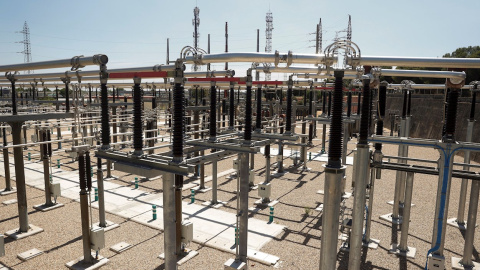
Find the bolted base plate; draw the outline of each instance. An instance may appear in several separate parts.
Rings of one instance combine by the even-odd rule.
[[[17,256],[20,260],[25,261],[26,261],[41,255],[43,254],[43,251],[39,250],[35,248],[30,250],[29,250],[19,254]]]
[[[119,254],[123,252],[132,247],[132,245],[125,242],[121,242],[117,244],[111,247],[110,246],[110,251],[111,250],[116,253]]]
[[[380,241],[381,240],[376,239],[372,239],[372,237],[369,242],[367,242],[363,241],[363,246],[366,247],[367,247],[371,249],[377,249],[379,245]]]
[[[452,219],[448,219],[447,222],[448,225],[458,228],[463,231],[467,229],[467,223],[465,222],[464,224],[460,224],[457,222],[457,218],[450,218]],[[478,224],[476,224],[475,227],[478,227]]]
[[[95,255],[96,254],[92,253],[93,258],[91,263],[86,262],[83,260],[84,258],[83,256],[78,258],[78,259],[66,263],[66,267],[73,270],[92,270],[97,269],[108,263],[109,261],[108,259],[101,256],[98,256],[97,260],[96,258],[95,260]]]
[[[205,193],[211,190],[213,188],[205,186],[204,188],[200,188],[200,186],[198,186],[194,188],[191,188],[197,192],[201,193]]]
[[[214,204],[211,200],[209,201],[203,202],[202,205],[212,207],[216,209],[220,208],[226,205],[228,203],[226,202],[219,201],[217,200],[218,201]]]
[[[480,263],[474,262],[473,263],[473,267],[471,266],[465,266],[462,264],[461,263],[462,258],[453,257],[451,258],[452,264],[452,269],[458,269],[462,270],[466,269],[471,270],[480,270]]]
[[[409,258],[414,258],[416,253],[416,248],[410,247],[408,246],[406,251],[403,251],[399,249],[398,244],[394,243],[395,244],[392,244],[390,248],[389,253],[394,254],[398,256],[401,256]]]
[[[181,266],[181,265],[195,257],[198,253],[197,251],[189,249],[185,249],[183,254],[179,255],[177,259],[177,266]],[[165,259],[165,254],[163,253],[157,257],[163,260]]]
[[[256,201],[255,200],[254,205],[261,206],[266,206],[271,207],[276,205],[279,201],[277,200],[272,200],[264,201],[261,199],[260,199]]]
[[[120,225],[110,221],[106,220],[105,223],[106,223],[105,225],[107,226],[103,227],[105,233],[106,232],[112,230],[116,228],[120,227]],[[94,223],[93,227],[101,227],[99,223],[100,222]]]
[[[12,187],[12,189],[8,191],[6,190],[4,190],[0,192],[0,196],[3,196],[11,194],[16,193],[16,188]]]
[[[37,205],[33,206],[34,209],[39,210],[43,212],[45,212],[59,208],[60,208],[64,206],[64,204],[58,203],[56,204],[50,205],[40,204],[42,205]]]
[[[238,260],[233,259],[226,260],[228,261],[224,263],[224,270],[246,270],[248,267],[246,263]]]
[[[36,234],[44,231],[43,229],[34,225],[31,224],[29,225],[30,229],[26,232],[19,232],[19,228],[12,230],[6,232],[5,235],[16,240],[25,238]]]

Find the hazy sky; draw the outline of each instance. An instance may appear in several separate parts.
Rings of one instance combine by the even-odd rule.
[[[23,40],[23,35],[15,31],[21,31],[25,20],[30,28],[33,61],[69,58],[78,55],[106,54],[110,57],[108,68],[117,68],[131,66],[146,66],[165,63],[166,53],[166,39],[170,37],[170,59],[177,58],[182,47],[193,44],[193,10],[196,4],[200,9],[200,47],[207,50],[207,34],[211,35],[211,53],[223,52],[225,47],[224,26],[227,21],[229,26],[229,52],[256,51],[256,29],[260,29],[260,51],[265,51],[265,16],[269,9],[273,14],[273,49],[285,54],[289,49],[296,53],[315,53],[314,42],[316,25],[322,18],[324,47],[332,42],[336,32],[347,28],[348,14],[352,16],[352,41],[357,42],[363,55],[438,57],[459,47],[480,45],[478,12],[480,8],[480,0],[445,0],[361,1],[355,0],[345,1],[269,0],[244,0],[240,1],[216,0],[196,0],[176,1],[144,0],[131,1],[121,0],[86,0],[78,1],[58,0],[52,1],[0,0],[0,64],[23,63],[24,57],[19,52],[23,50],[23,44],[15,42]],[[237,74],[248,66],[232,63],[230,67],[238,70]],[[213,67],[221,70],[224,64],[218,64]]]

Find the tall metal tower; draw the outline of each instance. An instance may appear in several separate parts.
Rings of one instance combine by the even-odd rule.
[[[351,45],[352,33],[351,19],[351,15],[349,15],[349,18],[347,30],[347,41],[349,45]],[[342,66],[346,67],[347,65],[347,55],[351,54],[350,53],[350,49],[348,47],[345,51],[344,61],[344,65]]]
[[[198,47],[199,39],[200,35],[199,30],[200,20],[199,15],[200,9],[197,7],[195,7],[194,10],[194,19],[192,20],[192,24],[194,27],[193,37],[194,39],[194,45],[195,51]],[[195,63],[193,66],[193,70],[195,71],[199,70],[199,68]]]
[[[319,24],[317,24],[316,39],[316,54],[321,53],[322,51],[322,44],[323,40],[322,31],[322,21],[320,17]]]
[[[272,52],[272,33],[274,28],[273,27],[273,16],[271,11],[269,10],[266,15],[266,32],[265,30],[266,36],[266,41],[265,52],[270,53],[268,52]],[[271,75],[270,73],[266,73],[265,76],[265,80],[267,80],[267,81],[271,79]]]
[[[18,31],[18,33],[22,33],[24,38],[23,41],[18,42],[24,44],[24,50],[21,52],[20,53],[24,54],[24,62],[27,63],[32,61],[31,51],[30,34],[29,28],[27,22],[25,21],[22,31]],[[32,72],[29,70],[27,71],[24,72],[28,74],[29,74]]]

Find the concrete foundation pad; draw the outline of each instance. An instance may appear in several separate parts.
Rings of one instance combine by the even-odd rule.
[[[224,270],[242,270],[247,269],[247,264],[243,262],[238,260],[238,261],[234,259],[230,259],[225,262],[224,265]]]
[[[320,204],[313,210],[319,212],[323,212],[323,210],[324,204]]]
[[[196,186],[198,187],[192,188],[193,189],[197,192],[201,193],[205,193],[211,190],[213,188],[205,186],[204,188],[200,189],[200,186]]]
[[[285,172],[277,172],[273,174],[271,174],[271,177],[276,178],[281,177],[289,173],[287,172],[283,171]]]
[[[469,270],[479,270],[480,268],[480,263],[474,262],[473,263],[473,267],[471,266],[465,266],[461,263],[462,259],[462,258],[453,257],[451,258],[452,264],[452,269]]]
[[[120,227],[120,225],[110,221],[107,220],[105,221],[106,225],[107,226],[103,227],[105,233],[106,232],[112,230],[116,228]],[[100,227],[100,226],[99,222],[95,223],[94,222],[94,227],[97,226],[95,227]]]
[[[199,185],[195,183],[190,183],[188,184],[184,184],[182,188],[182,191],[187,190],[193,189]]]
[[[16,188],[12,188],[12,190],[6,191],[8,190],[4,190],[0,192],[0,196],[3,196],[11,194],[16,193]]]
[[[26,232],[19,233],[19,228],[11,230],[6,232],[5,235],[16,240],[22,239],[36,234],[44,231],[43,229],[34,225],[31,224],[29,225],[30,229]]]
[[[183,255],[178,257],[177,264],[179,266],[193,258],[197,255],[198,255],[198,252],[194,250],[188,249],[186,249],[184,254]],[[165,257],[164,253],[163,253],[159,255],[159,258],[163,260],[165,259]]]
[[[0,270],[9,270],[11,269],[7,267],[0,263]]]
[[[386,203],[393,206],[394,205],[394,201],[389,201]],[[399,204],[399,208],[404,208],[404,204],[402,203],[403,204]],[[413,207],[416,205],[412,203],[411,206],[412,207]]]
[[[324,190],[319,190],[315,193],[322,195],[324,195]]]
[[[212,207],[216,209],[220,208],[226,205],[227,204],[226,202],[218,201],[214,204],[214,203],[211,202],[213,201],[207,201],[203,203],[202,204],[202,205]]]
[[[44,204],[38,205],[33,206],[34,209],[39,210],[43,212],[45,212],[59,208],[64,206],[64,204],[58,203],[56,204],[55,204],[48,206]]]
[[[257,190],[258,189],[258,185],[250,185],[249,188],[249,190]]]
[[[33,258],[43,254],[43,251],[39,250],[35,248],[30,250],[29,250],[19,254],[17,256],[20,260],[25,261],[29,260]]]
[[[277,200],[273,200],[265,202],[261,199],[260,199],[254,202],[254,206],[255,205],[258,207],[256,208],[261,207],[272,207],[279,203],[279,201]],[[252,208],[254,208],[253,206]]]
[[[17,199],[10,199],[12,200],[7,200],[3,202],[2,203],[2,204],[7,205],[13,204],[17,203]]]
[[[411,247],[407,247],[407,251],[403,251],[399,249],[397,244],[396,243],[392,244],[390,249],[388,253],[395,254],[398,256],[401,256],[409,258],[415,258],[416,248]]]
[[[393,224],[399,225],[402,224],[403,220],[403,219],[400,215],[399,218],[394,218],[392,217],[392,213],[391,213],[384,215],[380,216],[380,219],[387,221]]]
[[[98,256],[98,258],[93,260],[90,264],[82,260],[85,258],[83,256],[79,258],[70,262],[66,263],[66,267],[73,270],[92,270],[97,269],[108,263],[109,261],[108,259],[101,256]],[[93,252],[92,255],[95,259],[95,255]]]
[[[117,244],[111,247],[110,246],[110,251],[111,250],[116,253],[119,254],[132,247],[133,246],[125,242],[121,242]]]
[[[366,247],[367,247],[371,249],[377,249],[379,245],[380,241],[381,240],[376,239],[372,239],[372,237],[369,242],[363,242],[363,246]]]
[[[104,177],[103,180],[106,181],[117,179],[120,177],[113,175],[110,176],[112,177]]]

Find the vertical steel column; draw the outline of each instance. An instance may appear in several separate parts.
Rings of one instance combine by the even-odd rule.
[[[322,218],[322,227],[321,248],[319,269],[324,270],[331,270],[336,269],[336,263],[339,219],[341,196],[341,191],[340,189],[342,180],[345,173],[345,166],[342,166],[341,160],[343,141],[342,131],[343,89],[343,81],[344,71],[334,71],[335,80],[334,105],[331,122],[330,131],[330,137],[328,163],[324,165],[325,171],[325,181],[324,210]]]
[[[444,245],[446,230],[446,223],[449,203],[449,199],[451,184],[451,178],[454,158],[453,151],[448,144],[447,148],[441,151],[441,157],[440,162],[441,162],[438,185],[437,192],[435,218],[432,240],[432,246],[434,254],[443,257]],[[445,133],[442,139],[443,143],[451,144],[455,144],[455,133],[456,117],[458,101],[458,89],[452,87],[449,94],[447,112],[446,110]]]
[[[229,103],[229,130],[233,130],[235,129],[234,112],[235,103],[234,88],[234,84],[232,81],[230,84]]]
[[[277,173],[284,173],[283,162],[283,141],[279,140],[278,143],[279,148],[277,158]]]
[[[86,179],[85,160],[84,153],[79,153],[78,161],[79,163],[79,171],[80,193],[80,201],[81,215],[82,235],[84,262],[90,263],[94,260],[91,255],[90,240],[90,229],[89,225],[90,222],[88,204],[88,195]]]
[[[45,206],[52,206],[53,204],[51,199],[50,180],[50,169],[49,158],[47,148],[47,144],[42,144],[41,143],[40,148],[41,157],[43,161],[44,176],[45,192]],[[39,134],[40,136],[39,141],[43,141],[41,142],[47,141],[47,136],[46,132],[49,132],[46,130],[40,130]]]
[[[465,220],[464,216],[467,193],[468,183],[468,179],[462,179],[461,186],[460,196],[459,201],[459,205],[456,223],[460,225],[465,224]],[[468,120],[466,138],[465,142],[471,142],[472,140],[473,131],[475,120],[474,118],[475,114],[476,92],[472,92],[472,100],[471,105],[470,116]],[[470,162],[470,151],[465,149],[464,154],[464,163],[469,164]],[[464,166],[463,170],[469,170],[469,166]]]
[[[9,153],[7,148],[4,148],[3,151],[4,166],[5,174],[5,183],[6,187],[4,191],[12,191],[10,175],[10,174]],[[6,128],[2,128],[3,145],[4,147],[8,145],[7,141]]]
[[[165,264],[165,269],[168,270],[177,269],[176,239],[176,226],[175,203],[175,199],[174,174],[170,173],[165,173],[163,176],[163,204],[164,226],[164,240]]]
[[[218,174],[217,173],[217,160],[213,160],[212,163],[212,200],[211,204],[214,205],[218,203],[217,194],[217,184],[218,186],[217,178]]]
[[[412,199],[413,187],[414,173],[412,172],[407,172],[406,183],[405,204],[403,214],[404,221],[401,228],[401,238],[400,243],[398,249],[403,252],[407,252],[408,250],[407,242],[408,238],[408,235],[410,220],[411,205]]]
[[[133,144],[134,150],[133,154],[136,156],[143,156],[143,130],[142,111],[141,106],[142,108],[142,91],[140,87],[141,78],[137,77],[134,77],[134,84],[133,93],[134,103],[133,118],[134,116],[133,123]],[[113,126],[114,130],[113,131],[115,134],[114,138],[114,142],[116,142],[116,122],[114,119]],[[116,114],[113,114],[113,117],[116,117]],[[115,113],[115,107],[113,107],[114,111]]]
[[[20,225],[19,232],[26,232],[29,230],[28,217],[28,212],[26,192],[25,177],[23,151],[23,147],[14,147],[14,159],[16,179],[17,195],[17,204],[19,213],[19,217]],[[12,128],[12,137],[14,145],[21,144],[21,132],[22,122],[12,122],[8,124],[10,124]]]
[[[58,86],[55,86],[55,98],[56,102],[55,107],[56,108],[55,111],[58,111],[59,109],[59,101],[58,103],[59,93]]]
[[[287,95],[286,115],[286,121],[285,134],[291,134],[292,132],[292,116],[293,96],[293,84],[292,77],[290,74],[288,82]]]
[[[469,206],[467,222],[467,227],[465,235],[465,244],[463,258],[460,263],[466,268],[471,267],[474,265],[472,260],[473,248],[474,237],[476,224],[476,220],[478,211],[478,203],[479,197],[480,181],[472,181]]]
[[[370,147],[367,141],[368,137],[370,110],[370,102],[364,102],[362,109],[359,141],[357,145],[357,157],[358,159],[356,171],[355,190],[354,203],[352,217],[352,226],[350,238],[349,267],[347,268],[354,270],[360,269],[361,263],[361,254],[363,242],[363,227],[366,199],[366,188],[369,175],[370,153]],[[363,80],[363,88],[365,100],[370,100],[371,93],[370,86],[370,78],[368,77]]]
[[[266,160],[265,173],[265,183],[269,183],[271,178],[270,171],[271,163],[270,148],[270,144],[269,144],[265,146],[265,156]]]
[[[98,196],[99,217],[99,227],[106,227],[105,207],[104,192],[104,183],[102,167],[102,162],[101,158],[97,158],[97,176]],[[97,145],[101,142],[97,141]]]

